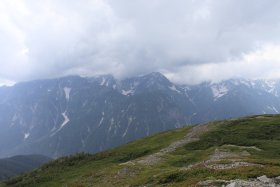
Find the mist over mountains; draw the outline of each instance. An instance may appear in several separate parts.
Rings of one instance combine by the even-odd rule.
[[[181,127],[185,125],[207,122],[213,120],[217,120],[255,114],[280,113],[280,81],[233,79],[216,83],[209,82],[196,85],[178,85],[171,82],[160,73],[151,73],[146,75],[119,80],[110,75],[87,78],[76,76],[71,76],[55,79],[41,80],[19,83],[11,87],[0,87],[0,157],[4,157],[21,154],[43,154],[54,158],[79,152],[99,152],[154,133]]]

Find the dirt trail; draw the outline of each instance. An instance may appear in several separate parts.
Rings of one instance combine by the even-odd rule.
[[[167,154],[175,151],[176,149],[181,147],[190,142],[199,140],[199,136],[205,132],[206,132],[210,129],[208,127],[209,125],[207,124],[201,124],[203,125],[198,125],[193,127],[186,135],[183,139],[176,141],[171,144],[167,147],[164,148],[153,154],[147,156],[141,159],[136,161],[139,164],[148,165],[152,165],[156,164],[161,161],[162,157]]]
[[[229,144],[223,146],[232,147],[243,149],[253,149],[257,151],[261,151],[263,150],[255,146],[241,146]]]

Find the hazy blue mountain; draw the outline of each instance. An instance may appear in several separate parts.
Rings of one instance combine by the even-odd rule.
[[[17,84],[11,87],[0,87],[0,157],[21,154],[41,154],[56,157],[83,151],[90,152],[97,152],[158,132],[180,127],[184,125],[205,122],[212,120],[255,114],[276,113],[280,110],[280,82],[259,80],[250,81],[238,79],[225,81],[218,83],[204,83],[192,86],[174,84],[160,73],[153,73],[146,75],[122,80],[118,80],[110,75],[88,78],[84,78],[77,76],[70,76],[57,79],[32,81]]]
[[[20,155],[16,156],[12,156],[14,157],[0,159],[0,181],[19,174],[25,172],[27,172],[39,167],[45,163],[51,160],[51,158],[45,156],[39,155]]]

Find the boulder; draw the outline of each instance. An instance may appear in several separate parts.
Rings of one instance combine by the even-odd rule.
[[[267,175],[264,175],[257,178],[260,182],[267,184],[275,182],[274,181],[266,176]]]

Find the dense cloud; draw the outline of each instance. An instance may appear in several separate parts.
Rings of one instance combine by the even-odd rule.
[[[0,5],[0,67],[0,84],[9,81],[18,81],[42,78],[49,78],[72,74],[87,76],[109,73],[121,78],[148,73],[154,71],[160,71],[176,82],[192,84],[207,80],[214,81],[235,77],[254,78],[276,78],[280,76],[280,34],[280,1],[276,0],[172,0],[83,0],[79,1],[73,0],[1,0]]]

